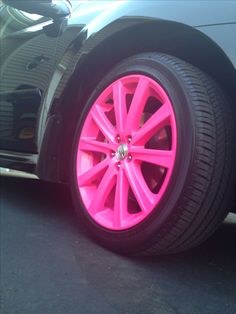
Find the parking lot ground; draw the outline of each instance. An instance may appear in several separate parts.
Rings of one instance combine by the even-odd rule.
[[[182,254],[160,257],[126,257],[118,255],[106,250],[90,240],[75,215],[68,190],[65,186],[52,184],[33,179],[1,176],[1,183],[1,314],[74,314],[99,313],[103,314],[124,313],[146,313],[169,314],[176,313],[199,314],[210,313],[219,314],[236,313],[236,215],[230,214],[220,229],[206,242],[200,246]]]

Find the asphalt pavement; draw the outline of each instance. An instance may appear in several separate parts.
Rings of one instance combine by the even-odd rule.
[[[95,314],[135,313],[199,314],[210,313],[219,314],[236,313],[236,215],[230,215],[220,229],[206,242],[200,246],[185,253],[170,256],[158,257],[126,257],[118,255],[106,250],[90,240],[82,226],[75,216],[69,193],[66,187],[59,185],[51,184],[32,179],[8,177],[2,176],[0,201],[1,215],[1,314]]]

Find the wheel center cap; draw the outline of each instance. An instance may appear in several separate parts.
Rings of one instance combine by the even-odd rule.
[[[118,148],[116,152],[116,157],[120,160],[122,160],[127,156],[128,152],[128,146],[125,144],[121,144]]]

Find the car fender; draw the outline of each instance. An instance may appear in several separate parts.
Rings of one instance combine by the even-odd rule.
[[[51,180],[61,181],[60,169],[65,161],[60,161],[60,152],[58,148],[63,140],[62,130],[65,125],[65,110],[74,110],[65,102],[70,92],[70,82],[76,78],[79,87],[83,80],[83,76],[80,70],[83,65],[84,60],[103,42],[108,38],[121,31],[137,25],[148,23],[155,21],[166,23],[171,23],[185,27],[195,29],[208,37],[210,41],[217,45],[220,50],[221,38],[211,31],[211,27],[215,28],[218,23],[228,25],[234,33],[236,25],[235,11],[233,11],[236,3],[230,1],[226,9],[224,2],[214,1],[204,1],[201,6],[194,1],[178,1],[178,5],[175,10],[170,10],[173,5],[173,1],[158,1],[158,11],[156,1],[149,1],[145,2],[145,8],[140,4],[136,5],[131,1],[119,1],[112,6],[103,10],[95,17],[91,19],[88,14],[87,18],[82,19],[79,15],[79,11],[74,13],[69,21],[69,27],[79,22],[86,25],[67,49],[63,57],[56,67],[44,101],[43,109],[40,115],[38,133],[38,144],[40,148],[39,161],[37,167],[37,174],[41,177]],[[236,65],[236,54],[234,41],[228,40],[224,45],[229,46],[226,50],[228,54],[229,63]],[[78,88],[80,95],[85,91]],[[200,10],[198,15],[196,9]],[[209,14],[213,9],[214,13]],[[55,141],[55,145],[50,144]]]

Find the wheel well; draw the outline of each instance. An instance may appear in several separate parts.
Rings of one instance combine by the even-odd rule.
[[[138,53],[155,51],[169,54],[179,58],[201,69],[215,79],[227,92],[232,98],[236,100],[235,87],[236,72],[231,63],[220,47],[204,34],[198,30],[180,23],[161,21],[153,21],[136,25],[116,33],[105,40],[92,51],[84,61],[79,73],[83,72],[83,80],[87,81],[91,81],[91,77],[86,69],[92,69],[93,73],[96,73],[96,79],[101,79],[104,74],[113,66],[123,59]]]
[[[72,79],[72,83],[64,95],[72,95],[76,93],[75,101],[68,106],[61,106],[61,112],[59,114],[64,117],[62,124],[63,133],[60,137],[60,142],[64,147],[63,151],[67,152],[71,150],[76,124],[84,106],[78,106],[78,103],[84,104],[96,85],[109,70],[116,64],[122,60],[132,55],[140,53],[156,51],[165,53],[182,59],[203,70],[216,80],[236,102],[235,86],[236,72],[229,60],[222,50],[210,39],[205,35],[199,31],[183,24],[173,22],[151,21],[132,26],[112,35],[103,41],[86,56],[83,58],[83,62],[79,65]],[[63,181],[68,181],[69,168],[71,155],[67,154],[59,157],[57,168],[59,172],[56,177]],[[62,105],[66,98],[62,97]],[[73,81],[77,83],[73,88]],[[76,77],[80,78],[78,83]],[[72,115],[67,112],[72,112]]]

